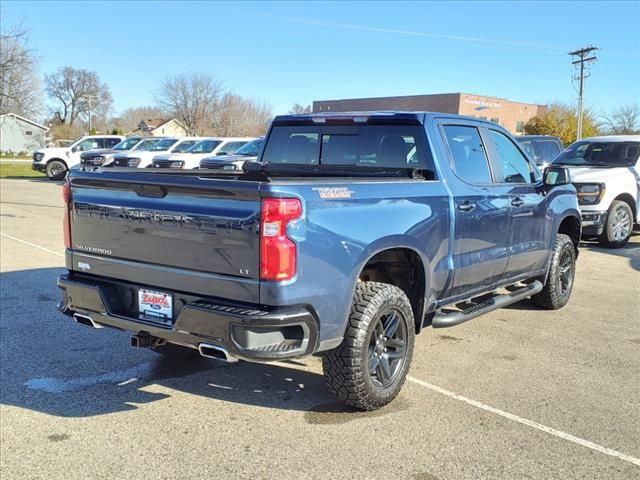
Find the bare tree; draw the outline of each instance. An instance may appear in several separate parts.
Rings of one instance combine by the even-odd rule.
[[[264,134],[273,116],[271,107],[263,102],[258,101],[251,99],[247,99],[232,93],[228,93],[223,96],[218,114],[216,116],[214,134],[222,136],[259,136]]]
[[[222,83],[210,74],[193,72],[192,73],[176,75],[166,78],[155,95],[158,106],[175,117],[186,127],[190,134],[204,134],[206,130],[212,128],[222,93]]]
[[[141,107],[137,107],[129,108],[121,112],[120,115],[112,120],[113,127],[121,130],[126,133],[131,132],[137,128],[141,120],[148,119],[166,118],[170,115],[158,107],[152,106],[143,106]]]
[[[603,122],[603,128],[610,134],[624,135],[625,134],[640,134],[640,104],[636,103],[617,108],[607,114],[606,113],[601,115]]]
[[[108,86],[101,82],[96,72],[71,67],[67,66],[50,75],[45,76],[45,84],[47,92],[56,105],[54,109],[54,113],[61,123],[72,125],[79,117],[91,114],[106,116],[111,109],[113,100]]]
[[[297,103],[294,103],[292,107],[289,111],[290,114],[308,114],[312,113],[312,106],[310,105],[305,106]]]
[[[32,117],[37,115],[42,105],[42,90],[37,71],[38,60],[34,52],[29,46],[27,30],[21,27],[14,27],[8,31],[0,33],[0,114],[11,112]]]

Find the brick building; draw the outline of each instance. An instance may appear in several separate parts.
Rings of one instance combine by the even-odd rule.
[[[543,113],[546,109],[545,105],[516,102],[510,100],[464,93],[453,93],[403,96],[333,100],[322,100],[313,102],[313,112],[373,111],[397,110],[406,111],[430,111],[459,114],[491,120],[499,124],[513,134],[524,134],[523,127],[526,122],[539,113]]]

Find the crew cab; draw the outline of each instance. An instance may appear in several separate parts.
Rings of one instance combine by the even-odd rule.
[[[214,155],[228,155],[232,154],[241,147],[254,138],[233,138],[211,137],[203,139],[184,152],[171,155],[165,158],[154,158],[153,166],[157,168],[168,168],[191,169],[198,168],[201,160],[206,157]]]
[[[33,158],[32,169],[46,173],[48,178],[54,180],[59,180],[63,178],[71,167],[80,164],[81,153],[93,149],[110,149],[126,138],[124,136],[114,135],[97,135],[93,136],[85,136],[79,138],[66,147],[56,147],[37,149],[33,154]]]
[[[568,303],[573,288],[581,217],[575,191],[564,168],[555,166],[541,173],[506,130],[491,122],[449,114],[412,112],[281,115],[273,120],[258,162],[247,162],[242,170],[108,169],[72,171],[64,188],[65,216],[66,272],[57,279],[63,296],[58,308],[78,323],[95,328],[112,327],[132,333],[131,346],[148,348],[165,355],[199,355],[227,361],[272,361],[320,354],[329,390],[349,405],[369,411],[389,403],[400,391],[410,366],[416,334],[428,328],[449,328],[528,297],[541,308],[558,309]],[[553,320],[540,314],[537,325]]]
[[[88,166],[107,166],[112,162],[115,155],[127,153],[143,147],[154,142],[158,138],[154,138],[139,136],[131,136],[133,137],[128,137],[111,148],[96,149],[90,150],[86,152],[82,152],[80,156],[80,164]]]
[[[623,247],[628,243],[635,223],[639,223],[640,199],[640,134],[626,136],[608,136],[594,137],[578,141],[572,144],[553,161],[553,165],[569,168],[571,180],[576,188],[582,216],[583,236],[587,238],[596,238],[604,246],[615,248]]]
[[[241,171],[246,161],[247,162],[256,161],[264,145],[264,138],[262,137],[247,143],[230,155],[219,155],[208,157],[206,157],[200,161],[199,167],[206,169],[220,169]]]
[[[138,149],[138,151],[116,156],[112,164],[115,167],[146,168],[152,166],[153,159],[157,156],[162,154],[169,155],[179,152],[186,152],[201,140],[197,137],[162,137],[157,139],[154,143],[145,148]]]

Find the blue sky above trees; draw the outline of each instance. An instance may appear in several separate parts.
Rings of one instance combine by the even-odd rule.
[[[154,103],[153,92],[167,75],[192,71],[208,72],[218,77],[229,91],[269,102],[277,113],[285,113],[293,103],[310,104],[312,100],[464,91],[528,102],[572,101],[577,97],[571,81],[573,71],[567,51],[590,44],[601,48],[586,87],[586,106],[598,112],[640,100],[640,2],[466,2],[426,3],[342,2],[330,3],[259,2],[235,3],[199,2],[4,2],[2,7],[3,27],[18,24],[30,29],[31,44],[40,56],[40,71],[47,74],[66,64],[95,71],[111,89],[116,112],[132,107]]]

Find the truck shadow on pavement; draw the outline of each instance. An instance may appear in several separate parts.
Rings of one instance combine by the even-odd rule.
[[[135,350],[128,346],[128,333],[110,329],[95,330],[77,324],[56,310],[59,294],[55,284],[57,275],[64,270],[57,268],[45,268],[0,273],[0,300],[2,312],[0,323],[0,403],[63,417],[85,417],[137,409],[147,404],[165,399],[179,392],[211,399],[211,410],[218,408],[220,401],[269,408],[307,412],[313,415],[316,423],[331,422],[324,414],[347,412],[352,410],[336,401],[327,390],[319,370],[319,360],[312,357],[289,363],[291,368],[278,364],[256,364],[244,362],[230,364],[198,357],[192,360],[166,358],[147,350]],[[188,397],[182,408],[190,408]]]
[[[640,271],[640,231],[634,231],[631,236],[630,242],[624,248],[609,248],[603,247],[596,241],[581,241],[581,248],[591,251],[620,257],[628,258],[631,267],[637,271]]]

